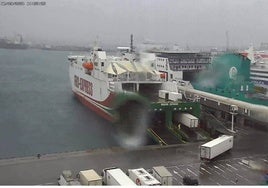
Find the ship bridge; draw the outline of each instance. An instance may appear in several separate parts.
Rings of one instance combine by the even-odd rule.
[[[152,53],[155,53],[157,57],[167,58],[169,62],[170,69],[177,72],[179,71],[183,71],[183,80],[189,80],[189,81],[193,80],[194,74],[203,70],[207,70],[208,67],[211,63],[211,53],[209,52],[205,52],[185,51],[152,51]]]

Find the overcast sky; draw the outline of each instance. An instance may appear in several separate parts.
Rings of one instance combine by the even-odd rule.
[[[226,30],[229,35],[230,46],[237,46],[253,44],[258,47],[261,42],[268,42],[268,0],[38,0],[47,2],[45,6],[8,6],[0,5],[0,36],[13,36],[18,33],[22,34],[26,40],[36,42],[61,43],[65,44],[86,45],[91,45],[97,37],[104,43],[128,44],[130,33],[134,34],[135,42],[139,42],[148,41],[166,43],[175,43],[182,46],[226,46]],[[12,2],[12,0],[0,0],[0,2]],[[21,2],[26,0],[15,0]]]

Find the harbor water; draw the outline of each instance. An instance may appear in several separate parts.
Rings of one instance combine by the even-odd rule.
[[[114,127],[109,123],[81,104],[74,96],[71,90],[68,71],[68,64],[67,57],[71,52],[36,50],[32,49],[24,50],[14,50],[0,49],[0,141],[0,158],[5,158],[20,157],[41,154],[82,150],[101,148],[106,148],[118,145],[114,138]]]

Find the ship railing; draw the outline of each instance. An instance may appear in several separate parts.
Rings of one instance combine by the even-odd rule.
[[[142,79],[138,78],[130,78],[118,77],[116,78],[110,79],[109,81],[119,82],[124,81],[164,81],[162,80],[151,78],[146,78]]]

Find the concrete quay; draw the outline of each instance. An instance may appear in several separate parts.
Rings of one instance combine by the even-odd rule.
[[[199,152],[200,146],[204,143],[191,143],[168,146],[146,146],[131,150],[122,148],[114,148],[62,153],[43,155],[39,158],[37,156],[0,160],[0,185],[57,185],[57,179],[63,170],[72,170],[75,175],[81,170],[94,169],[100,174],[102,169],[107,167],[116,166],[125,171],[131,168],[137,168],[142,167],[148,170],[155,166],[164,165],[173,175],[173,185],[182,185],[182,179],[186,174],[199,180],[199,184],[204,185],[260,185],[265,184],[264,179],[264,171],[268,169],[268,133],[264,131],[255,129],[251,127],[241,126],[243,127],[234,127],[237,131],[234,140],[234,148],[230,151],[218,157],[214,160],[210,162],[201,161],[199,157]],[[248,160],[248,164],[244,163]]]

